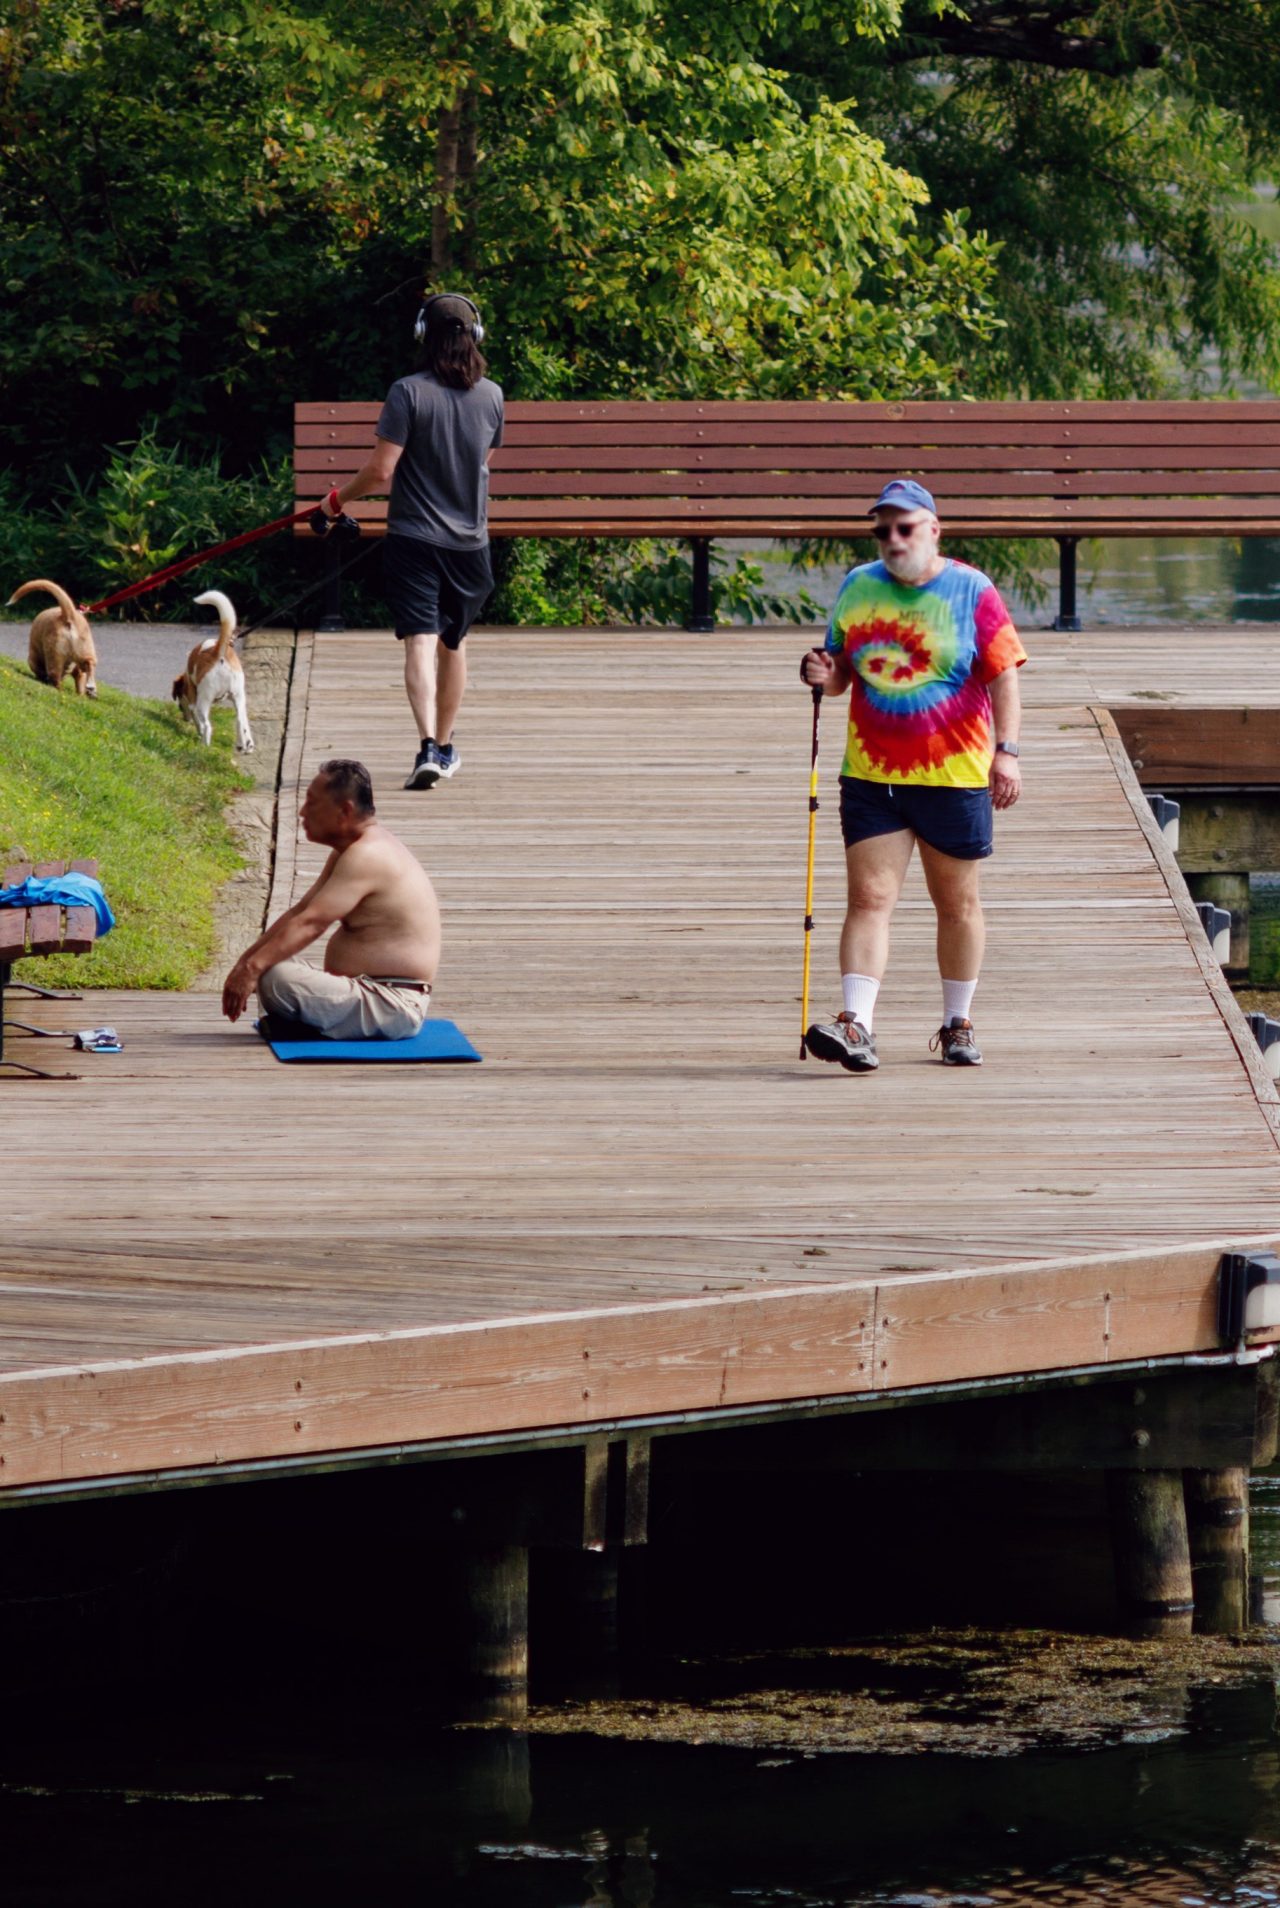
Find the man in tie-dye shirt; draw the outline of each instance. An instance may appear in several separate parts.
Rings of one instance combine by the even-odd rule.
[[[830,696],[850,689],[849,725],[841,776],[841,819],[848,873],[848,906],[839,946],[844,1007],[830,1022],[813,1024],[805,1034],[809,1053],[861,1073],[879,1066],[872,1016],[888,956],[890,922],[916,845],[937,916],[937,947],[943,994],[942,1021],[931,1045],[945,1064],[982,1064],[970,1014],[984,947],[985,929],[979,890],[979,862],[993,851],[993,808],[1010,808],[1020,796],[1018,668],[1027,658],[998,591],[983,572],[940,555],[940,527],[933,498],[920,483],[900,478],[887,485],[870,513],[883,556],[848,573],[833,608],[825,647],[808,652],[800,670],[806,683]]]

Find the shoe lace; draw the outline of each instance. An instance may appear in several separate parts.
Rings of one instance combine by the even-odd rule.
[[[929,1042],[929,1052],[935,1052],[940,1047],[964,1046],[968,1047],[974,1045],[973,1029],[971,1025],[957,1026],[943,1025]]]

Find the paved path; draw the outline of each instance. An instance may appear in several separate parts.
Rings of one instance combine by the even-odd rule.
[[[203,634],[216,629],[216,622],[184,625],[95,622],[93,628],[99,658],[98,681],[133,694],[168,700],[174,678],[182,670],[191,647]],[[26,663],[29,623],[0,623],[0,653]],[[30,601],[36,610],[52,600],[35,596]]]

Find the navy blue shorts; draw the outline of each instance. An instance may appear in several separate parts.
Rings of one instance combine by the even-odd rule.
[[[889,784],[841,776],[840,781],[840,809],[842,833],[846,849],[860,841],[908,829],[934,850],[957,859],[981,859],[993,853],[993,807],[990,789]]]
[[[470,550],[453,550],[410,535],[390,534],[383,539],[383,585],[394,616],[396,638],[403,641],[411,635],[436,633],[447,649],[457,650],[492,593],[493,581],[488,546]]]

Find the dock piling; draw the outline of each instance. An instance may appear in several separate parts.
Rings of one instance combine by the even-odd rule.
[[[459,1561],[457,1582],[463,1618],[459,1638],[465,1719],[473,1721],[503,1721],[518,1727],[526,1720],[528,1705],[528,1548],[522,1545],[500,1545],[469,1551]]]
[[[1244,1468],[1184,1471],[1184,1486],[1195,1608],[1195,1630],[1209,1634],[1234,1633],[1247,1627],[1249,1610],[1248,1540],[1249,1536],[1248,1476]]]
[[[1182,1474],[1175,1471],[1109,1471],[1108,1490],[1118,1600],[1123,1618],[1143,1633],[1153,1635],[1187,1634],[1192,1629],[1193,1587],[1191,1558]]]

